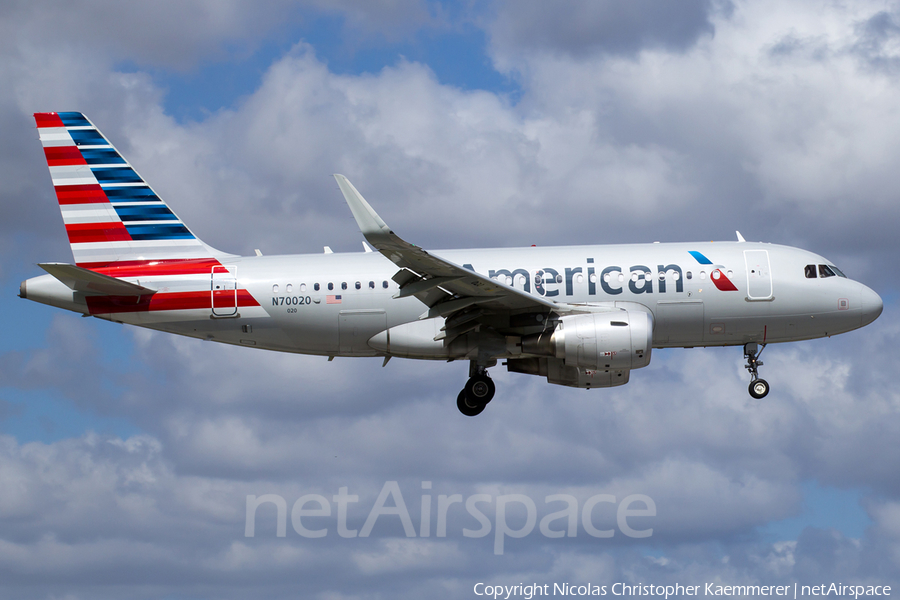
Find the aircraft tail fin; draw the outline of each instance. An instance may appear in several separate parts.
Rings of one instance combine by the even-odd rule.
[[[93,269],[129,263],[166,263],[229,256],[210,247],[197,238],[90,121],[80,112],[51,112],[34,115],[76,264],[81,267]]]

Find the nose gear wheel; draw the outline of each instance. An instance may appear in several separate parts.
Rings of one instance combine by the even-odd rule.
[[[748,343],[744,345],[744,356],[747,361],[745,367],[749,372],[751,376],[751,382],[748,389],[751,396],[756,399],[762,399],[770,392],[769,383],[759,377],[758,368],[764,364],[759,358],[767,344],[760,345],[755,343]]]

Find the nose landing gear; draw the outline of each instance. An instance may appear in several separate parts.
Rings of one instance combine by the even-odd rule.
[[[457,407],[464,416],[475,416],[481,413],[494,396],[495,386],[488,374],[486,367],[477,365],[473,360],[470,366],[470,377],[464,388],[459,394],[457,400]]]
[[[752,397],[759,400],[768,394],[770,389],[769,385],[765,380],[760,378],[758,372],[758,367],[765,364],[758,359],[767,344],[762,344],[761,349],[757,343],[748,343],[744,345],[744,356],[747,361],[745,368],[751,373],[751,382],[749,386],[749,392]]]

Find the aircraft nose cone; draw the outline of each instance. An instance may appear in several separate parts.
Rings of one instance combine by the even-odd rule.
[[[880,296],[868,287],[863,286],[860,295],[860,300],[862,309],[861,326],[867,325],[877,319],[881,314],[883,310],[883,302]]]

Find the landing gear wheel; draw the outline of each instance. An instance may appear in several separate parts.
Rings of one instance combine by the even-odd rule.
[[[463,415],[471,417],[477,416],[479,414],[484,410],[486,404],[471,400],[467,396],[465,388],[459,394],[457,400],[457,406],[459,410]]]
[[[749,392],[752,397],[756,399],[761,399],[765,397],[769,392],[769,384],[765,380],[761,379],[757,379],[754,381],[752,381],[749,387]]]
[[[759,378],[758,369],[764,363],[758,359],[767,344],[762,344],[761,348],[759,344],[751,342],[744,345],[744,356],[747,361],[745,367],[751,375],[751,382],[749,386],[749,392],[752,397],[756,399],[760,399],[766,396],[769,392],[769,384],[764,380]]]
[[[484,360],[480,361],[472,360],[470,363],[469,378],[457,399],[457,406],[461,413],[467,416],[475,416],[481,413],[494,396],[495,390],[495,385],[487,373],[487,368],[496,364],[496,360]]]
[[[470,403],[477,403],[485,405],[491,401],[495,392],[495,385],[488,375],[484,373],[482,374],[477,374],[469,378],[463,391],[468,398]]]

